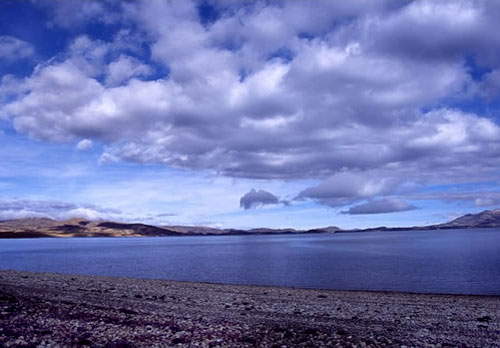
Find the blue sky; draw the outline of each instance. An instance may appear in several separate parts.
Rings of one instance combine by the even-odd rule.
[[[80,1],[0,1],[0,219],[32,217],[108,219],[163,224],[188,224],[238,228],[267,227],[305,228],[335,225],[345,228],[422,225],[446,221],[461,214],[499,207],[500,105],[500,53],[497,21],[500,5],[487,1],[289,1]]]

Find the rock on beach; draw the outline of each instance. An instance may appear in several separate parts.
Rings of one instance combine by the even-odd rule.
[[[173,281],[5,271],[0,271],[0,347],[330,347],[500,347],[500,297],[395,293],[387,292],[337,291],[180,282]]]

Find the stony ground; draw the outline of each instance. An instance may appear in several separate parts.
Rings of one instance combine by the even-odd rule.
[[[324,291],[266,287],[189,283],[166,281],[34,273],[11,271],[0,271],[0,346],[7,347],[219,347],[401,347],[500,347],[500,297],[407,294],[399,293]]]

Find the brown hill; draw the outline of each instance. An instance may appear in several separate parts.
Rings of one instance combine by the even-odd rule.
[[[467,214],[448,222],[440,224],[423,226],[403,227],[388,227],[384,226],[364,229],[358,229],[347,231],[338,231],[341,232],[366,232],[395,231],[426,230],[460,229],[473,228],[500,228],[500,209],[495,210],[486,210],[476,214]]]
[[[465,215],[446,223],[438,225],[437,226],[441,228],[471,228],[496,227],[500,227],[500,209],[495,210],[486,210],[481,212],[477,214],[469,214]]]
[[[91,221],[80,219],[74,219],[62,221],[57,221],[45,218],[41,219],[30,219],[13,220],[0,222],[0,238],[21,238],[44,237],[106,237],[129,236],[160,236],[181,235],[183,234],[168,229],[144,224],[131,224],[111,222],[95,221]]]
[[[107,221],[90,221],[82,219],[73,219],[62,221],[58,221],[45,218],[30,218],[26,219],[14,220],[0,222],[0,238],[25,238],[48,237],[110,237],[163,236],[204,235],[233,235],[256,234],[278,234],[301,233],[325,233],[340,230],[335,227],[331,227],[306,231],[290,229],[276,229],[262,228],[249,230],[229,229],[221,229],[199,226],[155,226],[138,223],[127,223]]]

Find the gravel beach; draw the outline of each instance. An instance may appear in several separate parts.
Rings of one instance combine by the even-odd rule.
[[[378,292],[312,290],[269,287],[179,282],[170,281],[5,271],[0,271],[0,346],[5,347],[228,347],[428,347],[500,347],[500,297],[415,294]]]

